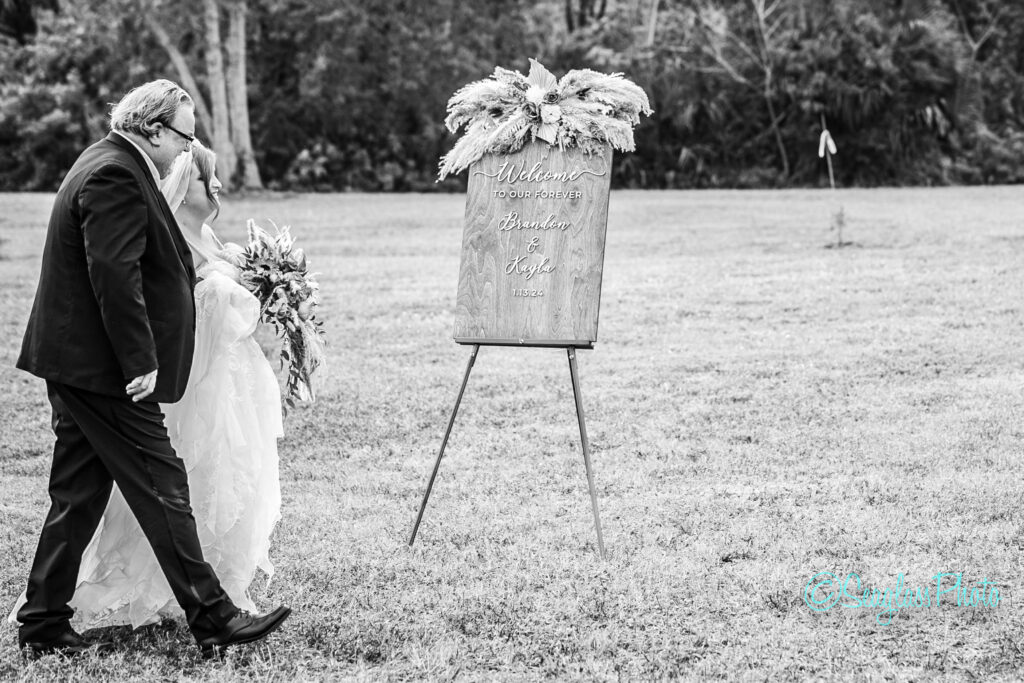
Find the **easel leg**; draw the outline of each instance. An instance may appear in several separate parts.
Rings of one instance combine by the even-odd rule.
[[[593,510],[599,550],[602,559],[606,559],[606,554],[599,515],[597,497],[592,471],[590,456],[589,442],[586,430],[575,352],[573,346],[567,349],[573,389],[581,437],[586,473]]]
[[[413,545],[439,468],[467,384],[471,370],[475,362],[480,346],[474,345],[458,395],[448,423],[438,456],[428,483],[409,541],[409,547]]]

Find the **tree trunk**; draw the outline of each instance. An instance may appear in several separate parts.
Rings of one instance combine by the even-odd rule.
[[[230,189],[234,187],[237,168],[236,154],[230,133],[225,72],[220,33],[220,23],[218,0],[204,0],[204,19],[206,31],[205,59],[213,125],[211,133],[213,150],[217,155],[217,169],[222,183]]]
[[[651,0],[650,15],[649,13],[648,24],[647,47],[653,47],[655,42],[657,20],[660,0]]]
[[[184,56],[172,41],[164,28],[154,17],[148,7],[140,3],[140,9],[144,22],[168,56],[178,74],[178,78],[183,88],[187,91],[194,101],[198,125],[212,138],[213,123],[206,103]]]
[[[774,106],[771,97],[771,80],[766,78],[764,93],[763,93],[771,121],[772,128],[783,166],[783,172],[784,180],[788,183],[790,175],[790,168],[787,151],[781,133],[779,126],[779,119],[776,115]]]
[[[758,50],[760,54],[760,64],[763,74],[763,88],[762,93],[769,113],[772,129],[782,162],[784,180],[788,183],[790,176],[790,166],[786,149],[779,125],[779,118],[776,114],[772,98],[774,89],[773,84],[774,67],[772,56],[772,46],[769,41],[772,33],[768,25],[768,18],[779,6],[779,0],[769,6],[765,0],[750,0],[754,15],[758,41]],[[778,19],[773,29],[778,27]]]
[[[991,37],[998,27],[998,13],[991,17],[987,26],[978,38],[975,37],[959,2],[953,2],[964,38],[971,52],[969,62],[958,75],[958,82],[953,102],[952,118],[954,125],[972,134],[976,134],[985,127],[984,120],[984,91],[982,85],[981,65],[979,61],[979,54],[983,46]]]
[[[252,144],[247,96],[246,55],[246,0],[232,0],[228,7],[227,67],[228,81],[228,89],[227,93],[230,122],[231,139],[238,156],[238,163],[242,186],[246,189],[262,189],[262,183]]]

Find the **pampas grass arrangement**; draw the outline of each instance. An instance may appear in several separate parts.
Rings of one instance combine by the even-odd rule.
[[[462,171],[488,153],[506,154],[518,151],[528,142],[539,139],[563,149],[579,148],[588,154],[600,154],[606,145],[620,151],[634,151],[633,128],[639,123],[641,114],[648,115],[652,113],[646,92],[620,74],[604,74],[587,69],[569,71],[560,81],[536,60],[530,58],[530,71],[527,77],[519,72],[497,67],[490,78],[468,84],[455,93],[448,103],[445,125],[453,134],[465,125],[466,131],[450,152],[441,159],[438,180]]]

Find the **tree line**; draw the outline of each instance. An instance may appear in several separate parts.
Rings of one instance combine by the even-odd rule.
[[[221,175],[233,187],[323,191],[425,191],[462,189],[464,177],[435,183],[438,160],[455,142],[442,126],[447,98],[465,83],[487,77],[496,65],[525,71],[532,56],[559,75],[574,67],[624,73],[647,91],[656,112],[636,129],[637,152],[616,159],[614,185],[643,188],[816,186],[828,182],[824,163],[817,155],[818,137],[826,125],[839,146],[834,168],[840,185],[1014,183],[1024,179],[1024,3],[983,0],[434,0],[0,0],[0,190],[54,190],[80,150],[105,133],[110,104],[132,86],[159,76],[178,81],[196,96],[199,136],[218,152]]]

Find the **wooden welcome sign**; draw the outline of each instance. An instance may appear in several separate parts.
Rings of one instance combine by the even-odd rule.
[[[612,153],[610,146],[602,155],[588,155],[577,149],[561,150],[537,140],[515,153],[506,155],[488,154],[470,167],[454,333],[455,342],[468,344],[535,345],[591,348],[597,337],[608,209]]]
[[[440,161],[439,180],[468,169],[469,178],[454,331],[455,342],[473,345],[463,379],[408,541],[414,544],[480,345],[562,347],[566,349],[599,553],[606,557],[587,435],[576,358],[577,348],[592,348],[597,338],[608,211],[612,150],[634,150],[633,129],[641,116],[652,113],[644,90],[617,74],[603,74],[587,69],[569,71],[560,81],[534,59],[528,76],[498,67],[491,78],[464,86],[449,101],[445,125],[453,134],[465,125],[466,133]]]

